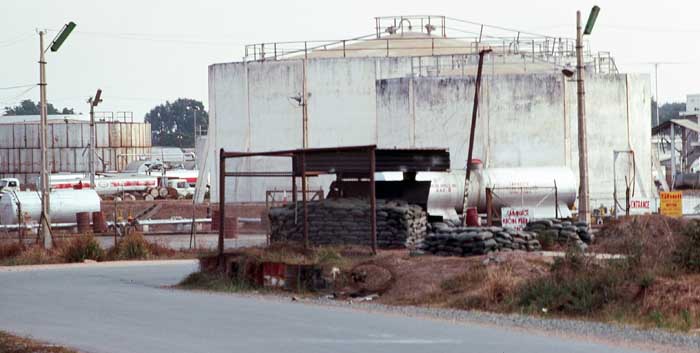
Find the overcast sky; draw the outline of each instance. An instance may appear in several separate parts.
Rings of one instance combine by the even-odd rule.
[[[244,44],[265,41],[275,41],[348,38],[373,33],[373,17],[382,15],[441,14],[463,19],[556,36],[574,37],[575,31],[575,11],[581,8],[586,16],[592,5],[598,4],[602,10],[590,41],[593,50],[613,52],[621,72],[651,73],[653,93],[653,62],[661,62],[659,73],[659,93],[662,102],[685,101],[685,94],[700,93],[700,0],[618,0],[596,1],[544,0],[435,1],[415,0],[392,1],[272,0],[253,1],[117,0],[108,1],[58,0],[1,0],[0,5],[0,108],[27,98],[38,101],[39,89],[4,88],[38,83],[38,29],[49,29],[48,43],[65,22],[77,22],[77,29],[57,53],[47,52],[48,101],[59,107],[73,107],[78,112],[88,112],[86,98],[102,87],[104,103],[98,108],[107,111],[132,111],[138,120],[155,105],[182,97],[203,100],[207,106],[207,66],[213,63],[239,61],[244,53]]]

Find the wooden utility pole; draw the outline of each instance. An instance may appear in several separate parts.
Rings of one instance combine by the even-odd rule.
[[[463,219],[463,225],[467,226],[467,218],[466,216],[468,205],[469,182],[471,173],[471,165],[470,167],[473,152],[473,148],[475,132],[475,128],[478,110],[479,95],[481,82],[483,63],[484,55],[493,51],[490,49],[484,49],[479,52],[479,61],[477,71],[477,75],[475,83],[475,91],[473,105],[473,109],[470,129],[468,153],[466,164],[467,164],[465,178],[463,198],[463,207],[462,211]]]

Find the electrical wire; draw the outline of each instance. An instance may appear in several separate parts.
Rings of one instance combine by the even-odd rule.
[[[123,32],[100,32],[76,30],[75,34],[82,34],[91,36],[106,37],[123,40],[133,40],[157,42],[188,44],[203,45],[220,46],[243,45],[247,43],[225,40],[208,40],[190,39],[170,38],[173,37],[180,37],[185,35],[179,34],[166,34],[159,36],[145,33]],[[48,32],[58,32],[56,29],[49,29]]]
[[[23,88],[34,86],[38,85],[36,84],[28,84],[24,85],[12,86],[4,87],[0,87],[0,90],[7,90]]]
[[[31,91],[38,87],[38,85],[32,85],[32,86],[23,91],[14,97],[0,103],[4,105],[11,105],[17,103],[19,99],[23,97]]]
[[[0,41],[0,48],[2,48],[9,47],[25,40],[29,38],[33,35],[32,33],[28,33],[19,36],[13,39],[3,40],[5,41]]]

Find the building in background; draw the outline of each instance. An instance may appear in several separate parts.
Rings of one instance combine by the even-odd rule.
[[[373,33],[364,37],[324,42],[308,41],[253,44],[246,46],[244,61],[210,65],[209,70],[209,99],[208,170],[211,176],[212,200],[217,200],[218,152],[220,148],[231,151],[260,151],[301,148],[307,138],[309,148],[375,144],[381,148],[450,148],[452,169],[465,169],[478,51],[487,47],[494,51],[486,56],[475,142],[474,157],[482,160],[485,167],[519,167],[564,166],[578,172],[576,80],[562,74],[562,68],[575,66],[575,40],[511,30],[440,16],[376,17]],[[612,206],[615,192],[624,200],[625,185],[633,182],[635,197],[654,198],[656,190],[652,180],[650,112],[651,108],[650,81],[647,75],[619,73],[610,53],[593,53],[585,43],[586,90],[591,206]],[[291,189],[291,180],[248,178],[227,179],[227,201],[263,201],[267,190]],[[264,158],[228,161],[228,171],[290,171],[289,160]],[[311,188],[327,188],[329,180],[311,177]],[[308,132],[303,131],[304,104],[307,112]],[[615,159],[614,151],[628,151]]]
[[[129,112],[96,113],[96,159],[96,171],[100,172],[119,171],[139,156],[151,154],[151,124],[133,121],[133,115]],[[35,184],[38,179],[41,168],[40,130],[39,116],[0,116],[0,177],[17,177],[25,186]],[[48,129],[47,133],[49,173],[76,173],[81,174],[89,172],[89,156],[90,128],[88,115],[48,115]]]

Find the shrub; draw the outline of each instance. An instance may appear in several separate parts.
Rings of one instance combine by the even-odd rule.
[[[681,233],[683,237],[679,244],[674,251],[673,258],[675,264],[686,271],[693,272],[700,272],[700,222],[696,221],[693,221],[684,228]]]
[[[518,293],[518,305],[532,311],[538,311],[544,308],[551,312],[558,313],[580,315],[592,314],[602,309],[607,305],[623,297],[625,281],[635,277],[629,277],[626,261],[604,265],[597,264],[594,260],[590,259],[575,251],[569,251],[565,257],[555,260],[549,275],[541,277],[527,283],[521,287]]]
[[[24,249],[24,247],[22,244],[13,242],[14,243],[0,244],[0,259],[12,258],[16,257],[22,253]]]
[[[61,257],[67,262],[82,262],[86,260],[93,260],[98,261],[104,259],[104,252],[97,241],[94,236],[90,234],[86,234],[70,240],[61,250]]]
[[[111,249],[110,254],[112,258],[119,260],[128,260],[145,259],[149,258],[151,254],[150,249],[150,245],[141,233],[134,232],[128,235],[119,241],[116,246]]]

